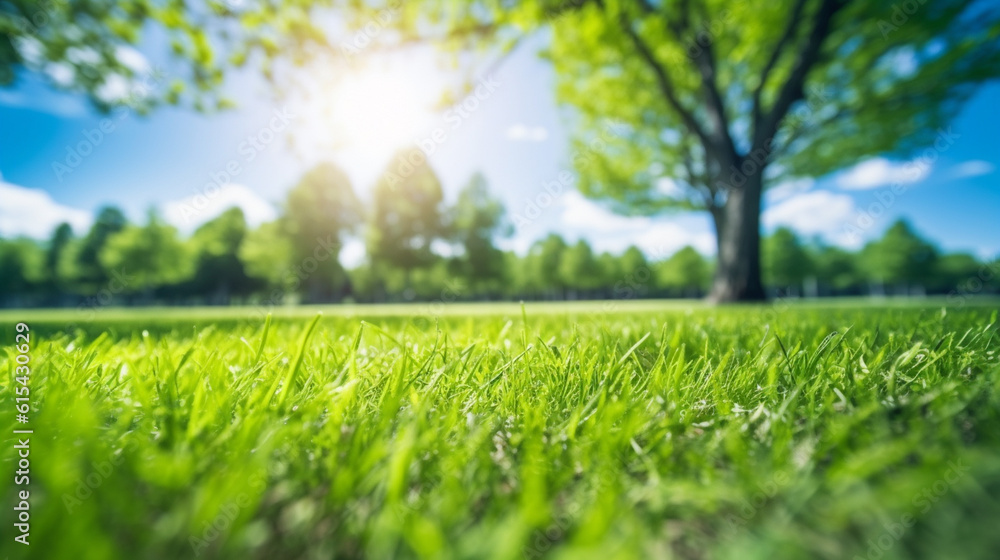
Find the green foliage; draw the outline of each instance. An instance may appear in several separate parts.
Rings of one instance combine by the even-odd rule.
[[[4,539],[0,553],[58,560],[349,558],[709,558],[734,559],[867,557],[874,541],[878,557],[992,560],[1000,544],[1000,373],[995,305],[945,309],[925,306],[749,306],[718,308],[650,302],[621,302],[610,314],[602,304],[450,306],[435,314],[427,328],[416,328],[413,306],[329,309],[309,333],[315,309],[278,313],[268,327],[236,323],[246,309],[111,310],[84,330],[65,331],[76,312],[0,313],[3,326],[25,320],[31,327],[31,548]],[[13,475],[0,479],[3,503],[16,504]],[[0,385],[0,400],[14,402],[14,377]],[[2,463],[13,465],[18,453],[12,444],[0,449]],[[13,353],[0,352],[0,370],[14,371]],[[5,413],[0,426],[7,433],[22,426]]]
[[[856,257],[847,251],[836,247],[823,246],[819,248],[815,255],[811,257],[815,267],[817,279],[822,283],[835,290],[846,290],[857,286],[862,283],[862,277]]]
[[[99,257],[102,266],[109,271],[116,271],[129,280],[123,291],[130,292],[147,292],[157,287],[186,280],[193,272],[193,261],[190,249],[178,236],[176,228],[164,223],[154,211],[150,211],[145,226],[129,225],[109,238]]]
[[[0,87],[11,85],[27,71],[40,73],[55,86],[87,94],[98,108],[105,110],[121,103],[143,112],[161,103],[187,103],[200,110],[223,109],[233,104],[219,92],[227,68],[244,66],[250,59],[261,64],[262,73],[272,79],[275,60],[280,57],[302,63],[308,54],[329,47],[327,34],[319,28],[314,12],[333,3],[327,0],[306,4],[290,0],[271,2],[209,0],[197,3],[177,1],[137,0],[6,0],[0,14]],[[165,45],[173,59],[168,66],[169,76],[161,68],[151,68],[136,48],[150,44]]]
[[[98,210],[95,220],[87,234],[77,242],[70,245],[66,252],[64,261],[60,268],[60,274],[66,278],[82,293],[92,293],[104,287],[109,282],[109,274],[102,266],[98,257],[111,236],[125,228],[128,221],[120,209],[112,206],[105,206]]]
[[[806,277],[814,270],[809,256],[794,232],[788,228],[782,227],[776,230],[773,235],[764,241],[762,263],[764,267],[764,280],[768,285],[786,288],[792,288],[796,291],[801,288]]]
[[[18,238],[11,240],[0,240],[0,295],[10,298],[21,296],[31,295],[38,287],[45,277],[45,256],[43,250],[38,244],[27,238]]]
[[[926,284],[933,276],[937,258],[937,251],[930,243],[919,237],[905,220],[899,220],[892,225],[881,239],[865,246],[861,256],[863,266],[872,280],[883,284],[896,286],[914,284]]]
[[[431,245],[434,241],[446,237],[451,226],[444,221],[443,193],[439,179],[426,161],[426,156],[417,147],[396,154],[374,188],[370,225],[367,232],[367,245],[369,258],[377,269],[400,268],[407,276],[415,269],[428,266],[434,261]]]
[[[289,270],[291,265],[292,243],[285,232],[281,221],[271,221],[263,224],[256,229],[249,232],[240,247],[238,255],[250,276],[263,280],[271,287],[284,287],[283,283],[289,280]]]
[[[583,162],[580,190],[627,212],[655,213],[669,207],[710,209],[724,203],[727,188],[740,187],[747,177],[769,166],[782,172],[774,177],[822,176],[875,154],[910,155],[934,142],[978,84],[1000,76],[1000,18],[995,10],[979,8],[964,0],[922,4],[900,26],[897,3],[780,0],[763,6],[750,2],[703,0],[677,3],[621,2],[586,2],[552,20],[552,45],[546,53],[556,67],[558,98],[578,110],[575,145],[583,149],[599,138],[608,144]],[[831,32],[823,41],[814,62],[806,53],[809,41],[817,36],[812,19],[824,6],[837,5]],[[796,64],[812,64],[799,91],[791,84]],[[664,191],[659,184],[665,177],[681,188]],[[615,135],[605,134],[609,121],[623,125]],[[621,103],[621,92],[628,92],[629,103]]]
[[[971,284],[967,287],[978,292],[985,288],[988,281],[992,279],[993,275],[979,260],[972,255],[963,253],[941,255],[935,262],[935,269],[931,283],[934,288],[947,291],[954,289],[965,284]]]
[[[593,254],[591,247],[585,240],[581,239],[565,250],[559,264],[558,273],[562,278],[562,283],[569,288],[574,290],[585,291],[594,289],[601,285],[602,278],[600,266]]]
[[[494,245],[494,239],[500,235],[508,235],[510,230],[504,219],[505,210],[501,201],[492,196],[485,178],[477,172],[460,192],[455,206],[451,212],[451,226],[455,240],[461,245],[464,251],[464,257],[461,261],[460,275],[469,279],[472,284],[496,288],[496,282],[502,279],[504,273],[502,252]]]
[[[289,193],[281,226],[289,237],[293,249],[291,256],[294,269],[301,279],[301,285],[307,301],[318,302],[331,301],[336,293],[342,291],[347,282],[346,274],[337,259],[342,246],[342,235],[354,231],[363,221],[362,207],[355,194],[347,175],[333,164],[325,163],[311,169]]]
[[[225,211],[218,217],[205,223],[196,230],[190,241],[196,271],[186,287],[186,291],[198,295],[214,296],[213,302],[228,303],[231,295],[247,295],[252,286],[238,255],[248,230],[243,211],[236,206]]]
[[[663,287],[676,293],[688,296],[695,296],[705,291],[708,287],[711,276],[709,264],[701,254],[692,247],[686,246],[658,265],[656,271],[659,284]]]
[[[60,275],[60,264],[63,259],[69,245],[73,240],[74,236],[72,228],[68,223],[61,223],[54,231],[46,250],[45,261],[45,269],[44,273],[48,282],[54,287],[58,289],[64,287]]]
[[[529,283],[535,290],[544,291],[554,290],[561,293],[566,287],[565,276],[561,274],[562,262],[568,248],[561,236],[551,233],[545,238],[534,243],[530,249],[526,264],[529,270],[531,280]]]

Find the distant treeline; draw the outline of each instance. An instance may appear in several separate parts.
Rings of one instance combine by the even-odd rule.
[[[689,246],[653,262],[635,246],[618,255],[594,252],[586,240],[569,243],[555,233],[536,242],[524,257],[498,248],[495,241],[512,232],[502,204],[491,195],[484,179],[477,174],[460,193],[454,206],[445,205],[440,183],[431,169],[409,151],[398,155],[375,187],[370,208],[363,208],[343,171],[327,163],[312,170],[290,191],[279,219],[250,230],[240,209],[234,207],[202,225],[186,240],[152,210],[143,224],[131,224],[117,207],[102,207],[88,233],[78,238],[68,224],[59,225],[46,243],[26,238],[0,239],[0,305],[7,307],[59,306],[89,309],[112,305],[197,305],[368,302],[575,299],[703,296],[710,285],[714,263]],[[854,252],[799,238],[784,227],[763,241],[763,277],[775,296],[795,296],[948,294],[953,298],[1000,292],[1000,261],[983,262],[966,253],[943,253],[900,220],[883,237]],[[344,236],[363,233],[367,253],[363,265],[346,271],[338,260]]]

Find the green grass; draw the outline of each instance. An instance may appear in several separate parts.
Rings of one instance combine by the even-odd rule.
[[[455,306],[331,307],[310,332],[313,308],[275,315],[269,326],[244,310],[99,310],[85,321],[77,311],[4,312],[0,422],[6,434],[20,427],[13,418],[13,322],[25,320],[32,328],[31,546],[13,544],[14,443],[0,449],[3,536],[0,558],[102,559],[219,558],[249,559],[320,558],[995,558],[1000,543],[1000,356],[995,302],[948,309],[935,304],[910,305],[861,303],[715,308],[687,303],[620,302],[610,303]]]

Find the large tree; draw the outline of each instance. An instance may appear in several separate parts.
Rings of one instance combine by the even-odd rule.
[[[91,294],[106,287],[111,277],[99,262],[99,255],[107,243],[110,237],[124,229],[129,222],[121,210],[112,206],[105,206],[99,210],[93,224],[87,234],[82,238],[71,244],[66,253],[63,265],[63,276],[70,278],[78,291],[87,294]]]
[[[861,254],[861,260],[870,280],[881,286],[895,286],[906,294],[915,285],[920,289],[925,289],[934,278],[938,255],[937,249],[929,242],[920,237],[906,221],[898,220],[888,229],[883,237],[866,245]]]
[[[782,227],[776,230],[773,235],[763,241],[763,262],[764,280],[770,287],[790,289],[792,293],[797,294],[802,289],[807,276],[814,270],[809,255],[796,234],[790,228]]]
[[[188,293],[206,297],[209,302],[227,304],[233,295],[240,296],[247,295],[253,287],[253,283],[246,273],[243,262],[238,257],[240,249],[247,234],[247,225],[243,211],[238,206],[228,209],[217,217],[198,227],[189,241],[194,261],[194,275],[184,287]]]
[[[288,194],[282,228],[291,243],[292,272],[302,281],[300,290],[306,302],[331,302],[344,293],[348,283],[348,277],[339,261],[343,235],[354,231],[363,221],[362,208],[348,177],[341,169],[330,163],[323,163],[310,170]]]
[[[152,295],[153,289],[187,280],[193,272],[193,259],[188,247],[178,236],[176,228],[165,223],[155,211],[149,210],[147,217],[147,222],[145,226],[129,225],[110,237],[98,257],[104,269],[122,278],[122,292],[141,293],[148,297]]]
[[[404,31],[403,40],[426,35],[454,48],[493,40],[507,49],[525,34],[547,27],[552,32],[547,54],[556,69],[558,98],[576,109],[575,143],[587,147],[591,157],[578,158],[581,191],[624,213],[654,214],[669,209],[701,209],[711,213],[717,234],[717,265],[711,296],[718,301],[761,299],[760,218],[762,191],[786,178],[826,175],[874,154],[907,156],[933,143],[977,85],[1000,76],[1000,16],[994,7],[970,0],[897,3],[854,0],[776,0],[768,3],[715,0],[540,0],[520,2],[427,0],[409,4],[395,21]]]
[[[710,265],[700,253],[692,247],[686,246],[667,259],[656,265],[657,279],[660,286],[673,293],[687,297],[700,296],[708,286],[711,275]]]
[[[49,289],[54,292],[58,292],[66,288],[67,284],[65,276],[60,274],[60,264],[67,249],[74,239],[74,234],[70,224],[63,222],[57,226],[53,233],[46,250],[45,263],[45,271],[46,279],[49,285]]]
[[[503,278],[504,270],[504,259],[502,251],[495,246],[494,239],[497,235],[509,234],[509,228],[504,220],[505,210],[501,201],[491,195],[486,179],[482,174],[476,173],[459,194],[455,205],[451,212],[451,220],[453,239],[461,245],[464,253],[460,261],[463,276],[467,277],[472,289],[496,288],[495,283]]]
[[[430,266],[435,259],[431,243],[448,235],[448,228],[444,215],[443,192],[439,178],[427,162],[423,152],[415,148],[396,154],[375,186],[367,237],[367,250],[372,265],[380,275],[394,268],[403,272],[405,285],[409,287],[411,274],[416,269]]]

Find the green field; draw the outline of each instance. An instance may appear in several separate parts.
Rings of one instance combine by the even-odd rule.
[[[277,312],[267,326],[259,309],[182,309],[2,312],[3,431],[31,428],[30,546],[14,543],[16,439],[0,449],[3,534],[0,558],[92,559],[230,558],[239,559],[334,558],[996,558],[1000,547],[1000,365],[996,301],[969,302],[964,306],[855,302],[711,308],[700,304],[633,301],[574,304],[425,305],[328,308],[314,325],[315,308]],[[30,422],[15,421],[15,322],[30,326]]]

